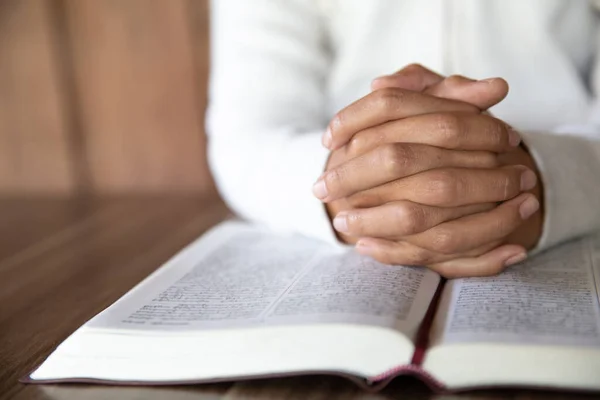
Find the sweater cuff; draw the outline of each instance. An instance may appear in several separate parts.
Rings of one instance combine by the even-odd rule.
[[[544,207],[545,211],[543,231],[540,240],[532,253],[539,252],[567,240],[592,232],[600,227],[600,215],[597,211],[597,206],[600,195],[600,187],[596,184],[600,170],[600,163],[593,144],[587,139],[575,136],[566,136],[547,133],[521,132],[524,144],[527,146],[539,169],[544,187]]]

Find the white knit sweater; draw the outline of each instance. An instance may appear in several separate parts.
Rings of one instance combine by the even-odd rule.
[[[369,92],[371,79],[391,73],[410,63],[418,62],[445,75],[458,73],[472,78],[503,77],[511,84],[509,97],[491,110],[495,115],[520,129],[541,170],[544,182],[546,215],[540,249],[600,228],[600,126],[600,108],[596,100],[600,89],[599,47],[597,42],[600,25],[590,1],[535,0],[519,1],[497,0],[212,0],[212,54],[208,122],[210,164],[222,195],[232,208],[245,218],[266,224],[278,230],[293,231],[335,242],[335,238],[323,206],[311,193],[312,184],[323,170],[328,153],[321,145],[321,136],[330,118],[339,110]]]

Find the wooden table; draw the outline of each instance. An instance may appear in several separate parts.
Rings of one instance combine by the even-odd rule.
[[[527,391],[485,391],[453,396],[436,396],[417,380],[410,378],[399,378],[382,393],[373,394],[365,393],[341,378],[323,377],[308,377],[223,384],[171,387],[113,387],[69,384],[57,385],[26,385],[18,383],[19,379],[45,358],[53,348],[87,320],[112,303],[181,248],[227,215],[227,210],[217,199],[144,197],[140,198],[69,199],[0,199],[0,399],[120,399],[325,399],[395,399],[399,398],[438,399],[462,398],[467,399],[498,399],[502,398],[527,399],[597,398],[593,396]]]

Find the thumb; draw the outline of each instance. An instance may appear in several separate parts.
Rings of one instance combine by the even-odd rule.
[[[372,91],[388,87],[394,87],[413,91],[422,92],[438,97],[466,102],[474,105],[482,110],[486,110],[504,99],[508,93],[508,84],[504,79],[494,78],[477,81],[459,75],[455,75],[445,78],[441,75],[426,68],[419,64],[411,64],[393,74],[376,78],[371,84]]]
[[[503,78],[493,78],[481,80],[474,80],[458,75],[453,75],[425,89],[424,93],[439,97],[466,102],[476,106],[482,110],[485,110],[500,102],[507,96],[509,89],[508,83]]]

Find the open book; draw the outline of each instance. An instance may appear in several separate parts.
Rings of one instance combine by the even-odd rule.
[[[300,374],[340,374],[377,389],[399,374],[414,374],[438,390],[460,390],[479,387],[524,386],[600,390],[600,320],[599,293],[600,240],[589,238],[573,242],[513,267],[497,277],[461,279],[445,282],[436,274],[424,268],[385,266],[346,249],[339,249],[299,236],[283,236],[239,222],[225,222],[186,248],[136,287],[71,335],[25,380],[29,382],[92,382],[116,384],[158,384],[193,383]]]

